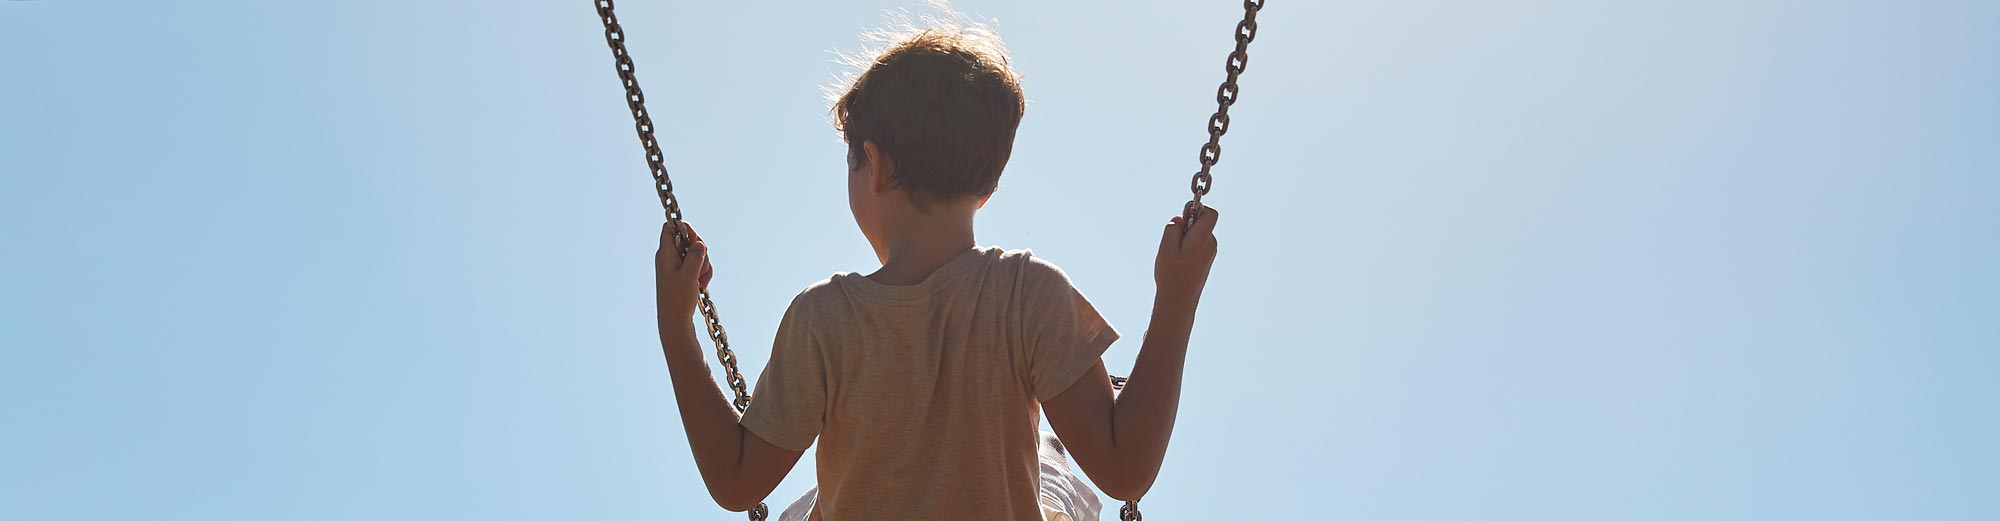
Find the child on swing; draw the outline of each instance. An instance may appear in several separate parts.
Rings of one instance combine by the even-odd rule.
[[[771,492],[817,439],[818,488],[788,509],[782,519],[864,520],[979,519],[1018,521],[1097,518],[1097,497],[1070,473],[1063,448],[1107,496],[1132,501],[1147,492],[1157,475],[1175,420],[1189,333],[1216,248],[1216,211],[1203,206],[1191,224],[1178,215],[1165,225],[1155,264],[1156,293],[1151,322],[1126,389],[1115,394],[1100,355],[1119,335],[1058,267],[1025,251],[976,245],[973,218],[996,188],[1024,110],[1023,93],[998,35],[981,26],[943,26],[903,33],[875,56],[837,99],[831,111],[848,145],[847,196],[853,218],[882,264],[871,274],[841,273],[803,289],[784,315],[751,406],[740,418],[714,380],[692,321],[699,289],[710,277],[706,245],[690,227],[688,256],[677,256],[670,229],[662,229],[656,267],[660,335],[690,447],[710,493],[722,507],[736,512],[752,508]],[[1038,431],[1044,413],[1058,440]]]

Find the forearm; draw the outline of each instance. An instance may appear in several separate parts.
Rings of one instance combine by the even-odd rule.
[[[1152,316],[1141,348],[1126,386],[1116,399],[1113,414],[1113,438],[1121,467],[1134,473],[1129,475],[1140,494],[1150,488],[1165,455],[1176,419],[1181,392],[1187,347],[1199,298],[1198,291],[1180,291],[1162,288],[1156,295]]]
[[[661,340],[680,414],[688,440],[699,470],[710,492],[719,502],[732,497],[741,487],[741,464],[746,432],[741,426],[739,417],[731,402],[714,380],[691,321],[684,317],[679,319],[661,318],[659,325]]]

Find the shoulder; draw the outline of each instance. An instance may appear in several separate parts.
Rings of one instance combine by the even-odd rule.
[[[994,248],[992,253],[997,263],[1015,272],[1023,285],[1028,287],[1071,286],[1070,280],[1066,273],[1057,265],[1044,257],[1036,256],[1031,249],[1022,249],[1002,250]]]
[[[837,274],[831,277],[809,284],[795,295],[784,314],[784,321],[793,322],[833,313],[847,301],[839,280],[843,277],[853,274]]]

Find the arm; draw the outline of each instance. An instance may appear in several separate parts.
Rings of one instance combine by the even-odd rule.
[[[705,243],[688,227],[688,236],[693,243],[685,260],[675,253],[671,229],[663,227],[655,261],[660,338],[685,431],[699,470],[712,497],[726,510],[741,511],[752,508],[775,488],[803,454],[770,444],[741,426],[739,416],[712,376],[690,317],[694,314],[699,287],[704,287],[712,274]]]
[[[1216,251],[1213,231],[1218,213],[1204,206],[1203,212],[1191,228],[1177,215],[1167,227],[1156,262],[1156,295],[1150,323],[1132,373],[1122,393],[1114,393],[1101,361],[1069,388],[1043,404],[1049,422],[1082,469],[1108,495],[1123,500],[1136,500],[1152,486],[1166,451],[1178,409],[1186,352],[1198,302]]]

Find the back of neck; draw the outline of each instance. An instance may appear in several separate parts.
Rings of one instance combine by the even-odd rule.
[[[941,207],[897,221],[901,224],[888,231],[882,254],[883,266],[867,278],[885,285],[914,285],[922,282],[937,270],[977,245],[974,235],[973,215],[977,208],[963,209]]]

